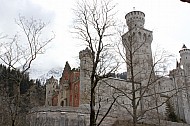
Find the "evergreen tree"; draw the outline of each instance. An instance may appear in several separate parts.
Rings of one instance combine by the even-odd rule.
[[[166,101],[166,112],[167,120],[170,121],[175,122],[179,122],[179,120],[176,114],[175,114],[173,105],[168,101],[167,103]]]
[[[22,74],[19,70],[15,69],[11,69],[1,64],[0,65],[0,97],[2,100],[0,105],[1,105],[0,109],[0,113],[2,112],[4,116],[4,119],[2,123],[0,119],[0,126],[1,124],[5,125],[9,125],[10,121],[10,118],[13,116],[10,114],[16,114],[12,112],[14,112],[13,106],[16,104],[17,100],[16,98],[18,90],[19,90],[20,94],[19,99],[19,103],[17,107],[17,113],[15,113],[20,115],[19,116],[18,118],[23,118],[22,123],[25,124],[26,118],[25,118],[30,108],[34,107],[35,106],[41,106],[45,104],[45,87],[41,85],[41,84],[40,80],[36,81],[36,83],[32,80],[29,79],[29,74],[27,73]],[[18,83],[20,84],[19,89],[18,87]],[[35,93],[30,93],[33,92]]]

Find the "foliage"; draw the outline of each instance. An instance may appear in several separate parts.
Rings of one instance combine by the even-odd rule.
[[[168,101],[167,103],[166,101],[166,112],[167,120],[170,121],[175,122],[179,122],[179,119],[176,114],[175,114],[173,105]]]

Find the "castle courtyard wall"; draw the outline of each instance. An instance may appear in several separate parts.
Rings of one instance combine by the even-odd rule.
[[[29,126],[89,126],[89,111],[87,108],[73,107],[68,107],[50,106],[45,106],[43,107],[38,107],[31,109],[31,110],[28,115],[28,120]],[[102,123],[101,126],[111,126],[114,124],[114,125],[115,126],[125,125],[126,121],[130,121],[130,117],[129,117],[125,115],[123,117],[123,112],[121,116],[117,113],[113,113],[109,115],[108,115]],[[179,123],[161,120],[161,126],[190,126],[189,124]],[[152,119],[150,120],[144,120],[143,122],[150,124],[152,124],[152,126],[157,126],[158,124],[156,119]],[[123,123],[115,124],[114,123],[118,120],[125,120],[121,122]],[[103,116],[101,114],[99,119]]]

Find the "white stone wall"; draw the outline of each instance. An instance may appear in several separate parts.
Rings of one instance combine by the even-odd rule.
[[[152,56],[151,44],[153,39],[152,32],[144,28],[144,13],[138,11],[134,11],[129,13],[125,16],[129,31],[122,36],[123,47],[124,45],[126,52],[127,72],[127,77],[130,81],[131,75],[131,68],[130,64],[132,63],[133,68],[133,72],[136,83],[137,82],[143,83],[141,81],[145,80],[145,78],[149,77],[150,74],[154,74],[152,73],[151,72],[153,63]]]
[[[31,126],[89,126],[89,111],[86,109],[82,108],[64,107],[52,107],[48,106],[50,107],[43,107],[33,108],[28,115],[28,121],[30,125]],[[101,126],[111,126],[118,120],[125,120],[130,121],[128,120],[132,119],[126,116],[121,112],[122,113],[117,113],[108,115],[102,123]],[[161,120],[161,126],[190,126],[187,124],[172,122]],[[143,120],[143,122],[150,124],[158,125],[158,120],[154,119],[145,119],[147,120]],[[100,119],[101,119],[103,115],[100,115],[100,116],[97,121],[98,123]],[[116,125],[119,126],[121,125]]]
[[[89,49],[87,47],[86,49],[79,52],[80,66],[80,104],[89,104],[90,102],[90,79],[92,68],[92,64],[91,53]]]

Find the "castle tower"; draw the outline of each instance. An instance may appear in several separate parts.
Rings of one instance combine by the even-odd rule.
[[[127,68],[127,77],[130,81],[131,77],[131,69],[133,66],[133,72],[134,78],[136,82],[141,82],[142,84],[142,80],[145,80],[146,75],[150,75],[152,68],[153,61],[152,58],[151,44],[153,39],[152,33],[153,32],[144,28],[145,19],[145,15],[143,12],[139,11],[131,11],[133,12],[129,12],[125,17],[128,28],[128,32],[123,35],[122,38],[122,42],[124,47],[125,47],[126,52],[126,56],[127,62],[126,60]]]
[[[90,51],[87,47],[86,49],[79,52],[80,66],[80,105],[85,104],[89,104],[90,102],[90,79],[92,68],[92,64],[91,49]]]
[[[184,80],[183,82],[179,82],[181,83],[185,86],[186,86],[184,90],[183,88],[183,96],[184,96],[186,97],[181,97],[182,100],[183,98],[183,107],[185,114],[185,118],[186,122],[190,123],[190,118],[189,120],[190,112],[190,87],[189,89],[190,81],[190,49],[188,49],[185,45],[185,44],[181,47],[183,48],[179,51],[180,55],[180,64],[184,72],[184,75],[183,75],[185,79]]]
[[[51,106],[56,105],[58,101],[57,100],[55,101],[54,99],[58,99],[54,97],[57,95],[58,82],[57,78],[56,80],[53,76],[51,78],[46,80],[46,100],[45,105],[47,106]],[[56,103],[53,103],[54,102]]]
[[[187,81],[188,82],[190,82],[190,78],[189,80],[190,76],[190,49],[188,49],[185,45],[185,43],[180,51],[179,51],[181,59],[180,57],[180,66],[181,64],[185,72],[185,76],[188,78]]]
[[[180,62],[179,64],[177,60],[176,62],[176,69],[171,70],[169,73],[170,81],[172,81],[171,85],[164,85],[166,86],[172,90],[173,90],[177,91],[177,95],[175,95],[172,99],[172,100],[174,104],[174,108],[176,113],[180,118],[181,119],[185,120],[185,116],[184,112],[185,113],[184,109],[183,105],[184,107],[184,100],[183,102],[184,98],[183,100],[184,91],[181,90],[182,87],[184,87],[185,79],[185,75],[184,68],[183,70],[180,66]],[[174,93],[172,92],[167,92],[170,93]],[[169,87],[170,86],[172,87]]]

